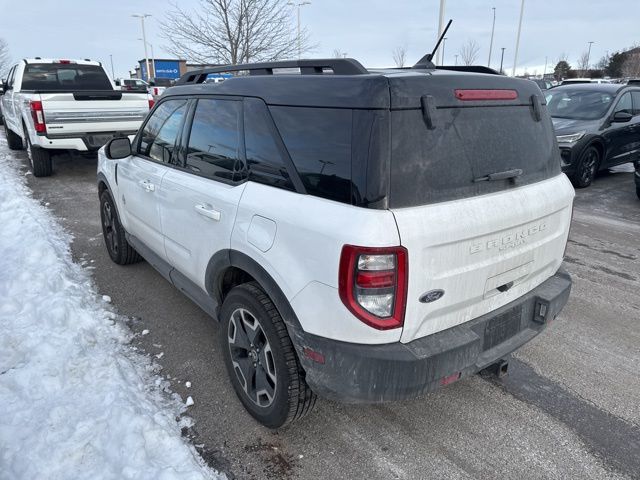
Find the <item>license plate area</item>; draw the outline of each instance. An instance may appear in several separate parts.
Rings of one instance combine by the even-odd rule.
[[[488,350],[516,335],[521,329],[522,307],[518,306],[493,318],[487,322],[485,329],[483,351]]]

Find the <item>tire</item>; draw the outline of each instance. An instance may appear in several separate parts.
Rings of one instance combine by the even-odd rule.
[[[100,196],[100,205],[101,221],[103,236],[108,253],[113,262],[120,265],[126,265],[135,263],[141,261],[142,257],[127,242],[124,229],[120,223],[115,204],[108,190],[105,190]]]
[[[586,148],[582,153],[579,160],[576,171],[573,176],[572,180],[576,188],[584,188],[589,186],[592,182],[599,168],[600,162],[600,154],[598,150],[595,146],[591,145]]]
[[[18,135],[9,129],[5,122],[4,127],[5,135],[7,139],[8,146],[10,150],[23,150],[23,145],[22,138]]]
[[[231,382],[238,397],[248,412],[259,422],[265,426],[273,429],[281,427],[301,418],[311,411],[315,404],[316,397],[304,380],[304,374],[283,320],[273,303],[257,283],[251,282],[233,288],[224,300],[220,314],[222,328],[220,338],[224,360]]]
[[[49,150],[41,148],[34,148],[27,133],[25,131],[26,146],[27,154],[29,161],[30,167],[34,177],[46,177],[51,176],[53,169],[51,154]]]

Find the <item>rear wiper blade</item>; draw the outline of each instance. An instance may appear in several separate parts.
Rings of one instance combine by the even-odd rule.
[[[492,181],[508,179],[512,179],[520,176],[524,173],[522,169],[513,169],[505,171],[489,174],[485,176],[475,178],[473,181],[475,183],[485,181]]]

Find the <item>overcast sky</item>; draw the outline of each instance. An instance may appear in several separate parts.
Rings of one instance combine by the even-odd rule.
[[[149,13],[154,16],[147,20],[147,40],[154,45],[156,58],[169,56],[163,48],[167,41],[161,38],[159,21],[171,7],[167,0],[111,0],[0,0],[0,37],[7,41],[14,59],[37,56],[56,58],[90,58],[100,60],[108,67],[112,54],[116,76],[123,76],[144,56],[139,19],[130,17],[131,13]],[[334,49],[339,49],[369,67],[392,66],[392,49],[397,46],[405,46],[408,52],[406,63],[411,64],[433,48],[437,29],[439,0],[311,0],[313,4],[302,7],[302,23],[309,31],[312,41],[320,46],[309,56],[322,57],[331,56]],[[591,63],[595,63],[607,52],[613,52],[640,42],[640,0],[526,0],[517,72],[542,73],[546,55],[550,70],[561,54],[565,52],[573,66],[592,40]],[[513,63],[520,0],[446,0],[446,17],[454,20],[445,45],[445,63],[452,64],[462,45],[472,38],[480,47],[479,65],[488,62],[493,7],[497,7],[492,67],[499,68],[501,47],[506,47],[503,66],[510,74]],[[182,8],[197,8],[199,0],[179,0]],[[292,26],[295,26],[295,10],[292,9]]]

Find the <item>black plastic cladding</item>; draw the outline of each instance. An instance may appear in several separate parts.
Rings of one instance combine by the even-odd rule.
[[[343,179],[336,178],[337,184],[349,183],[351,190],[350,195],[332,199],[358,206],[379,209],[393,207],[391,181],[393,167],[392,148],[400,143],[410,144],[423,135],[438,135],[451,125],[438,124],[438,109],[485,106],[512,106],[531,107],[531,95],[542,95],[533,82],[487,73],[464,72],[441,69],[415,69],[345,72],[338,74],[309,74],[301,68],[302,74],[273,74],[265,73],[233,77],[216,84],[186,82],[188,74],[183,77],[185,81],[168,90],[165,96],[182,95],[223,95],[260,98],[270,107],[303,107],[341,109],[351,109],[353,113],[351,144],[351,178]],[[392,139],[392,116],[394,111],[419,110],[423,107],[423,95],[430,95],[434,101],[435,114],[433,130],[429,130],[422,120],[401,140],[396,134]],[[460,101],[453,92],[457,89],[512,89],[518,92],[518,99],[502,101]],[[552,143],[552,130],[544,129],[545,138],[543,144]],[[429,203],[443,201],[436,196],[427,196]],[[200,80],[207,71],[195,73]],[[545,122],[549,120],[545,112]]]

